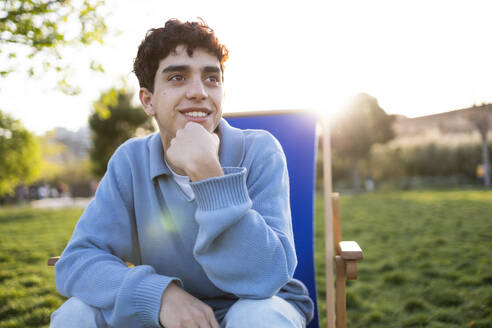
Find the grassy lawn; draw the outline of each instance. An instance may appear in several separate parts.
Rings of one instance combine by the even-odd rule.
[[[359,266],[359,279],[348,284],[348,327],[492,327],[492,192],[475,191],[401,192],[341,197],[342,225],[344,240],[357,240],[364,251],[364,259]],[[64,300],[57,294],[54,284],[53,269],[46,266],[47,257],[61,253],[82,210],[76,209],[55,210],[0,209],[0,327],[48,327],[49,316]],[[322,220],[322,203],[318,201],[316,246],[321,318],[324,325],[324,298]]]
[[[51,312],[63,303],[64,298],[56,293],[53,268],[47,266],[47,259],[51,256],[59,255],[64,248],[70,237],[76,222],[82,211],[78,209],[50,210],[15,209],[2,209],[0,215],[0,327],[48,327]]]
[[[360,262],[358,280],[349,282],[347,295],[348,327],[492,327],[492,192],[476,191],[449,191],[427,192],[401,192],[341,197],[341,204],[343,240],[356,240],[364,250],[364,260]],[[324,274],[322,229],[323,223],[321,202],[317,202],[317,235],[316,244],[317,276]],[[324,286],[318,283],[322,311],[324,309]],[[325,324],[325,313],[321,313],[322,323]]]

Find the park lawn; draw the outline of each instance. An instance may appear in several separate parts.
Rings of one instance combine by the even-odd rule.
[[[37,210],[26,208],[19,209],[0,209],[0,327],[48,327],[50,314],[63,303],[64,298],[57,293],[55,285],[53,268],[47,266],[47,259],[52,256],[59,255],[64,248],[70,237],[76,222],[82,213],[82,209],[44,210]]]
[[[357,280],[348,282],[347,303],[348,310],[347,327],[492,327],[492,191],[425,191],[417,192],[376,193],[340,197],[343,240],[356,240],[364,251],[364,260],[360,262]],[[323,249],[324,245],[322,232],[323,224],[321,198],[318,197],[316,227],[316,269],[318,278],[324,275]],[[324,311],[325,288],[323,279],[318,279],[318,290],[321,306],[320,311]],[[321,312],[322,327],[325,326],[325,314]]]
[[[357,240],[364,251],[364,259],[359,266],[359,278],[348,285],[348,327],[492,327],[492,192],[476,191],[428,191],[424,192],[403,192],[367,194],[341,197],[342,230],[345,240]],[[65,300],[55,290],[53,268],[45,266],[48,257],[60,254],[69,239],[74,226],[82,211],[78,209],[48,210],[23,209],[0,209],[0,327],[48,327],[50,314]],[[325,324],[324,307],[323,218],[322,197],[319,197],[316,206],[316,253],[320,312],[323,325]]]

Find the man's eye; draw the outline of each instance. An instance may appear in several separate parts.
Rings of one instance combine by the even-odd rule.
[[[219,82],[219,78],[217,76],[211,75],[213,76],[209,76],[208,75],[207,80],[214,83],[218,83]]]
[[[167,80],[172,81],[180,81],[184,80],[184,77],[181,75],[175,74],[177,75],[173,75]]]

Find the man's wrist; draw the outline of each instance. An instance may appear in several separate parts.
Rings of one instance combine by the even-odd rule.
[[[164,328],[165,328],[161,321],[162,316],[162,312],[164,308],[165,304],[165,294],[175,287],[179,287],[177,283],[175,281],[171,281],[164,290],[161,297],[161,302],[159,312],[159,325]]]
[[[215,160],[207,163],[206,161],[199,163],[194,167],[189,168],[187,171],[188,176],[192,182],[196,182],[204,180],[209,178],[223,176],[224,173],[219,161]]]

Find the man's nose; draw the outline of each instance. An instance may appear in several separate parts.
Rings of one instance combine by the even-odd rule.
[[[201,79],[192,80],[187,90],[187,97],[190,99],[201,100],[206,99],[208,95],[202,80]]]

